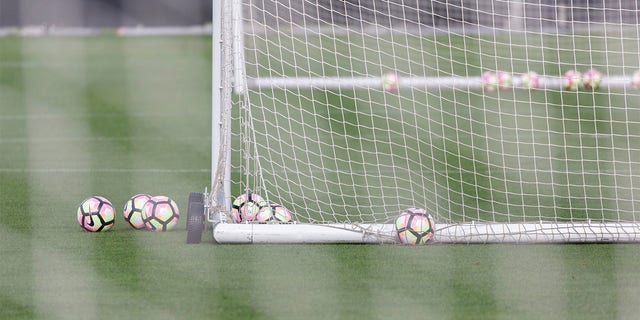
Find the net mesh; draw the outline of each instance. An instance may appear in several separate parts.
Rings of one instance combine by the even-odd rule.
[[[640,92],[635,88],[634,73],[639,69],[640,39],[638,2],[630,1],[495,1],[260,1],[243,1],[234,27],[235,43],[236,75],[231,127],[232,197],[249,189],[294,211],[297,221],[314,223],[337,222],[383,223],[392,221],[406,207],[424,207],[441,223],[561,221],[635,222],[640,199]],[[576,91],[564,87],[565,73],[573,69],[584,75],[593,68],[602,76],[597,90],[578,84]],[[538,74],[535,84],[522,75],[529,71]]]

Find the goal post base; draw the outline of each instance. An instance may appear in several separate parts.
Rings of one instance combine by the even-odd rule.
[[[466,244],[479,243],[615,243],[640,242],[640,223],[563,223],[542,222],[538,223],[475,223],[453,224],[436,224],[435,243],[462,243]],[[241,224],[218,223],[213,226],[213,238],[217,243],[242,244],[293,244],[297,243],[322,244],[342,243],[363,244],[388,244],[397,243],[393,225],[388,224]]]
[[[319,244],[326,243],[395,243],[395,239],[393,236],[393,225],[389,224],[257,224],[253,223],[241,224],[217,223],[213,229],[213,234],[214,240],[218,243],[235,243],[239,244],[264,243],[315,243]]]

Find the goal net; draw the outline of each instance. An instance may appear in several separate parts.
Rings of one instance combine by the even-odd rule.
[[[437,224],[436,242],[559,242],[640,241],[640,224],[636,217],[640,204],[640,76],[640,7],[637,1],[503,0],[428,1],[424,0],[296,1],[225,0],[220,7],[220,25],[214,24],[214,52],[219,44],[220,60],[213,59],[214,72],[220,75],[220,100],[214,95],[214,134],[213,179],[210,210],[222,213],[222,222],[214,227],[214,238],[223,242],[395,242],[393,224],[402,209],[422,207],[433,215]],[[228,216],[232,199],[248,191],[261,195],[270,203],[280,203],[294,213],[295,224],[230,223]]]

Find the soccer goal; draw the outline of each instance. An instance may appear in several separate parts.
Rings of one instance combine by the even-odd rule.
[[[191,193],[189,209],[188,242],[199,242],[203,227],[211,227],[216,243],[396,243],[394,222],[403,209],[411,207],[425,208],[436,220],[435,242],[453,243],[534,242],[640,242],[640,132],[640,4],[636,1],[556,1],[490,0],[424,1],[420,0],[314,1],[242,1],[220,0],[213,5],[213,76],[212,185],[204,192]],[[259,194],[269,203],[279,203],[293,212],[294,222],[285,223],[230,220],[233,199],[246,192]]]

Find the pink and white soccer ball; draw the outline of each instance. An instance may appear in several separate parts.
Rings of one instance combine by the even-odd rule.
[[[409,208],[401,212],[401,213],[396,220],[394,225],[397,237],[400,243],[412,245],[421,244],[427,244],[433,241],[435,233],[435,224],[432,216],[425,210],[421,208]]]
[[[142,219],[147,230],[156,231],[169,231],[175,229],[178,223],[180,214],[177,204],[171,198],[164,196],[154,196],[145,202],[142,208]]]
[[[123,210],[123,215],[125,220],[129,225],[135,229],[140,230],[146,229],[142,215],[142,208],[144,205],[152,196],[147,194],[136,194],[127,201]]]
[[[640,89],[640,70],[638,70],[634,72],[631,78],[631,85],[636,89]]]
[[[383,77],[383,89],[388,92],[398,92],[399,78],[398,74],[392,71],[386,73]]]
[[[78,222],[83,229],[92,232],[97,232],[110,230],[114,226],[115,220],[115,212],[110,200],[100,196],[92,196],[92,197],[85,199],[79,206],[77,210],[77,218]]]
[[[591,90],[597,90],[599,87],[601,83],[602,79],[602,75],[598,71],[594,69],[590,69],[584,73],[582,77],[582,81],[584,88]]]
[[[582,76],[580,72],[574,70],[570,70],[565,73],[563,80],[563,86],[566,90],[573,91],[577,91],[580,86],[581,86],[582,82]]]
[[[481,77],[482,84],[484,89],[488,91],[495,91],[498,87],[499,83],[497,74],[491,71],[485,71]]]
[[[528,71],[530,72],[523,73],[520,77],[520,86],[526,89],[534,89],[539,88],[539,77],[537,73],[533,71]]]
[[[265,223],[270,221],[280,223],[289,223],[293,221],[293,216],[292,212],[285,207],[276,203],[274,203],[260,208],[253,221]]]
[[[262,223],[267,222],[273,220],[273,212],[270,206],[266,204],[266,206],[260,208],[254,219],[254,221]]]
[[[507,89],[511,87],[512,85],[512,77],[510,73],[503,71],[498,71],[496,74],[499,89]]]
[[[247,192],[239,196],[234,200],[232,204],[231,217],[232,221],[236,223],[256,221],[258,214],[263,207],[268,207],[267,203],[264,198],[257,194],[251,192]]]
[[[293,222],[293,213],[288,209],[282,205],[276,203],[272,203],[270,207],[271,207],[272,212],[273,216],[273,220],[283,223],[288,223]]]

